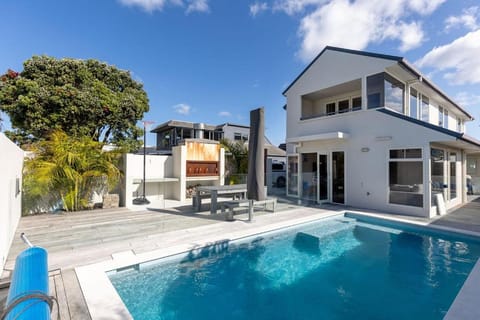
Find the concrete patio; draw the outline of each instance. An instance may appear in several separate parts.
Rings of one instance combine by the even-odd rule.
[[[25,217],[21,219],[17,232],[8,257],[3,277],[8,276],[14,265],[15,257],[26,247],[20,239],[20,233],[25,232],[33,244],[47,248],[49,255],[50,285],[52,295],[56,296],[59,302],[61,319],[89,319],[90,317],[74,268],[112,259],[112,255],[122,252],[131,251],[136,255],[176,245],[182,242],[194,245],[200,238],[208,239],[223,234],[260,227],[301,218],[312,218],[324,213],[330,213],[355,209],[332,205],[322,205],[303,206],[294,200],[281,198],[275,213],[256,211],[254,223],[248,223],[246,214],[235,215],[236,222],[225,222],[223,214],[210,215],[209,211],[194,213],[190,204],[186,204],[173,208],[163,209],[153,208],[141,211],[133,211],[122,209],[97,210],[63,214],[49,214]],[[378,214],[387,217],[399,217],[413,221],[480,233],[480,198],[474,198],[469,204],[457,209],[445,216],[430,220],[426,219],[384,214]],[[0,287],[0,301],[5,298],[8,289]]]

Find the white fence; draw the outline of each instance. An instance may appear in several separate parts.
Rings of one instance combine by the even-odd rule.
[[[2,154],[0,158],[0,247],[0,277],[2,272],[8,253],[11,244],[21,215],[21,196],[22,174],[24,152],[12,142],[2,133],[0,133],[0,150]]]

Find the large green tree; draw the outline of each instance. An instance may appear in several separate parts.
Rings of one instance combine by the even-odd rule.
[[[7,134],[20,144],[45,139],[52,130],[61,130],[72,136],[87,136],[96,141],[124,145],[131,149],[139,146],[137,138],[143,131],[135,125],[149,109],[148,99],[141,83],[133,80],[129,72],[95,60],[61,59],[45,56],[35,56],[24,62],[23,71],[17,72],[10,70],[0,77],[0,110],[5,112],[10,118],[14,131]]]

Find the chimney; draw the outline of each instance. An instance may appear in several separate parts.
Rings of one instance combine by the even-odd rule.
[[[194,137],[197,139],[204,139],[204,134],[205,124],[203,123],[195,123],[193,124],[194,132]]]

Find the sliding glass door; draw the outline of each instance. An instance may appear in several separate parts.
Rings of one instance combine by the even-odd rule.
[[[343,151],[336,152],[332,152],[332,202],[344,204],[345,200],[345,178],[344,170],[345,168],[345,157]]]
[[[299,184],[298,177],[298,156],[296,155],[290,155],[292,156],[288,156],[288,160],[287,187],[287,195],[292,196],[298,196],[298,182]]]
[[[319,198],[319,202],[323,202],[328,201],[328,155],[326,154],[319,154],[318,157],[318,180]]]
[[[317,157],[317,153],[304,153],[301,155],[302,171],[302,198],[306,200],[317,201],[318,174]]]

